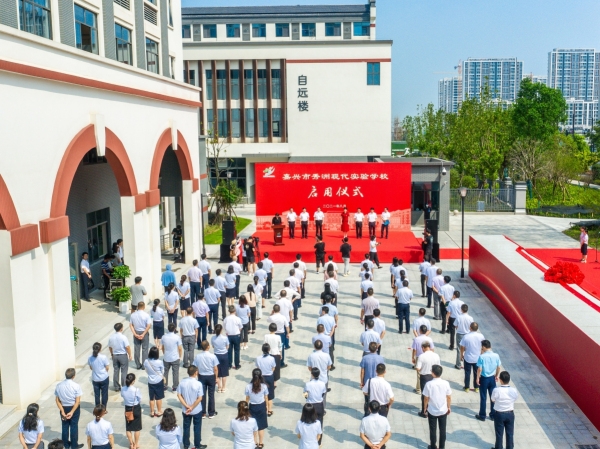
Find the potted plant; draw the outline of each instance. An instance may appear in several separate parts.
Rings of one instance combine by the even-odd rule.
[[[119,312],[124,314],[129,312],[130,306],[130,301],[132,297],[130,289],[127,287],[119,287],[111,291],[112,298],[119,304]]]
[[[121,265],[113,267],[113,272],[112,274],[115,279],[123,279],[124,281],[131,276],[131,272],[129,267],[126,265]]]

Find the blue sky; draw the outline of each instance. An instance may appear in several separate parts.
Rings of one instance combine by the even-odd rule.
[[[393,115],[403,116],[415,113],[417,105],[432,102],[437,106],[437,82],[440,78],[452,76],[458,61],[470,57],[516,57],[523,61],[524,72],[545,75],[547,71],[547,53],[554,48],[595,48],[600,51],[600,0],[377,0],[377,39],[393,39],[392,61],[393,67],[392,103]],[[352,0],[183,0],[183,6],[226,6],[292,4],[346,4],[367,2]]]

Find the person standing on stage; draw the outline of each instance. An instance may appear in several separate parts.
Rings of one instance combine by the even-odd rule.
[[[306,208],[303,208],[302,211],[299,216],[301,224],[301,239],[308,238],[308,232],[309,214],[306,210]]]
[[[380,243],[376,241],[376,237],[374,234],[370,236],[370,242],[369,257],[370,259],[377,267],[379,269],[381,268],[378,257],[377,246],[381,245],[380,244]]]
[[[586,264],[587,260],[588,245],[589,237],[587,229],[588,228],[582,227],[580,229],[581,233],[580,234],[580,249],[582,256],[581,262]]]
[[[317,207],[317,211],[315,212],[313,217],[315,222],[316,234],[317,235],[323,236],[323,226],[322,228],[324,218],[324,214],[319,207],[318,209]]]
[[[369,213],[367,215],[368,218],[369,236],[375,236],[376,234],[377,214],[374,208],[371,208]]]
[[[321,264],[322,264],[324,269],[325,269],[325,243],[324,243],[319,235],[317,235],[316,238],[316,243],[314,246],[316,258],[316,272],[319,273],[319,269]]]
[[[356,233],[356,237],[357,239],[362,238],[362,231],[364,216],[364,214],[362,213],[360,208],[358,208],[356,213],[354,215],[355,227]]]
[[[349,271],[351,254],[352,247],[351,246],[348,242],[348,238],[344,237],[342,245],[340,247],[341,256],[344,263],[344,271],[343,276],[345,277],[349,275]]]
[[[272,225],[280,225],[282,224],[282,220],[280,214],[277,212],[276,211],[275,215],[272,220]]]
[[[290,209],[287,215],[288,226],[289,236],[290,240],[295,238],[295,223],[297,216],[292,207]]]
[[[343,233],[343,239],[347,239],[348,235],[347,236],[349,229],[349,213],[346,207],[345,206],[341,215],[341,230]]]
[[[381,215],[382,224],[381,225],[381,237],[383,240],[384,236],[384,230],[385,232],[385,238],[388,239],[389,233],[389,227],[391,215],[388,210],[388,208],[384,208],[384,210]]]

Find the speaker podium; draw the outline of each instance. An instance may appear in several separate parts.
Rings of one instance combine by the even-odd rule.
[[[281,224],[282,225],[272,225],[273,232],[274,246],[282,246],[284,245],[283,240],[283,232],[285,228],[285,225]]]

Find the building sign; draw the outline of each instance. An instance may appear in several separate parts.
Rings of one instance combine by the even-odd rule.
[[[301,112],[309,112],[308,93],[308,81],[307,76],[301,74],[298,78],[298,110]]]

